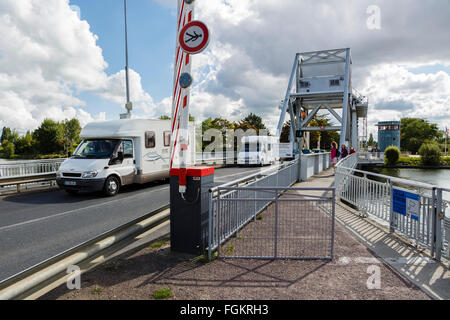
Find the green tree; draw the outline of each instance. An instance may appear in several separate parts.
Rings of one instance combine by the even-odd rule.
[[[396,165],[400,157],[400,151],[397,147],[393,146],[389,146],[391,147],[386,148],[385,153],[385,164],[392,166]]]
[[[2,130],[2,134],[0,138],[0,141],[2,145],[4,141],[12,142],[11,143],[15,144],[15,143],[19,137],[18,131],[14,130],[9,129],[11,128],[5,127]]]
[[[204,120],[201,124],[202,129],[202,133],[210,129],[216,129],[221,131],[224,130],[229,129],[233,129],[235,128],[235,124],[227,120],[222,118],[218,118],[212,119],[213,118],[209,118]]]
[[[423,165],[428,166],[436,166],[440,165],[441,156],[441,152],[439,146],[435,143],[425,143],[420,147],[419,152],[420,156],[421,154],[421,161]]]
[[[40,127],[33,132],[33,137],[36,141],[37,152],[42,155],[49,154],[62,154],[64,151],[64,127],[61,123],[54,121],[50,119],[45,119],[40,126]]]
[[[442,137],[442,131],[439,130],[437,124],[430,124],[427,120],[416,118],[402,118],[401,121],[401,145],[403,150],[409,151],[414,154],[416,154],[423,143],[427,141],[436,141]]]
[[[280,136],[280,142],[282,143],[286,143],[290,142],[290,136],[291,124],[291,120],[288,120],[288,121],[284,123]]]
[[[0,141],[2,145],[4,142],[5,141],[11,141],[12,136],[12,132],[10,128],[6,127],[3,127],[1,136]]]
[[[370,133],[369,139],[367,143],[368,147],[372,147],[376,145],[376,142],[375,141],[372,133]]]
[[[239,127],[245,130],[245,128],[254,129],[256,130],[259,135],[259,130],[268,130],[263,122],[261,117],[256,115],[252,113],[251,112],[248,116],[241,120],[237,127]]]
[[[22,155],[32,155],[35,151],[35,140],[34,140],[30,131],[26,131],[28,132],[23,136],[18,138],[15,145],[16,151],[17,154]]]
[[[223,134],[225,130],[231,130],[235,129],[235,124],[225,119],[219,118],[211,119],[213,118],[209,118],[204,120],[201,124],[202,133],[204,133],[208,130],[211,129],[215,129],[221,131]],[[204,150],[211,142],[209,141],[202,141],[202,150]],[[226,141],[226,137],[224,134],[223,139],[223,145],[225,145]]]
[[[161,115],[159,119],[160,120],[171,120],[171,117],[167,115]],[[190,114],[189,115],[189,121],[191,122],[195,122],[195,117]]]
[[[80,135],[82,129],[78,119],[73,118],[75,119],[67,120],[66,120],[62,123],[64,134],[63,140],[64,144],[64,149],[65,153],[73,153],[73,152],[77,145],[81,142]]]
[[[2,144],[2,157],[6,159],[10,159],[14,157],[15,153],[15,147],[13,143],[9,141],[5,140],[4,140]]]
[[[340,138],[340,134],[335,131],[313,131],[310,135],[310,145],[311,149],[315,149],[320,138],[320,145],[321,149],[331,149],[331,144],[334,140],[339,145]],[[327,117],[323,116],[318,116],[310,122],[310,127],[326,127],[333,126],[333,123]]]

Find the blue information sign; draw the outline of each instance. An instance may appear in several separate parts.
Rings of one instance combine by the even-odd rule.
[[[410,217],[414,220],[419,220],[420,206],[419,199],[419,195],[411,193],[401,190],[397,189],[393,189],[393,212],[406,216]]]

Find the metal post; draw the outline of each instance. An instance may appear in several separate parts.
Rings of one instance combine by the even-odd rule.
[[[436,221],[436,231],[435,235],[436,247],[436,258],[439,262],[441,259],[443,242],[443,238],[441,220],[443,214],[442,201],[442,189],[438,187],[437,192],[437,204],[436,208],[437,208],[435,217]]]
[[[126,107],[127,105],[127,111],[128,115],[131,115],[131,109],[129,109],[130,103],[129,81],[129,75],[128,56],[128,44],[127,25],[127,4],[126,0],[124,0],[124,8],[125,28],[125,46],[126,64],[125,68],[126,78],[126,92],[127,102]]]
[[[218,189],[217,192],[218,192],[217,197],[217,210],[216,208],[217,216],[217,230],[221,230],[219,228],[219,224],[221,220],[220,213],[221,215],[221,208],[220,193],[220,189]],[[219,257],[221,253],[221,251],[220,253],[221,245],[221,240],[219,235],[218,235],[219,237],[217,242],[218,244],[218,249],[217,247],[218,253]]]
[[[349,107],[349,95],[351,94],[350,85],[350,78],[351,74],[350,72],[351,64],[351,60],[350,49],[346,49],[346,55],[345,78],[345,84],[343,102],[342,126],[340,143],[340,147],[345,144],[348,137],[348,130],[349,130],[348,126],[352,124],[348,122],[351,110]]]
[[[332,227],[331,246],[331,250],[330,254],[331,256],[331,260],[333,260],[334,256],[334,247],[335,229],[335,204],[336,188],[332,189]]]
[[[211,261],[212,261],[212,249],[213,239],[212,241],[213,235],[213,195],[212,190],[209,190],[209,210],[208,229],[208,260]]]
[[[275,223],[274,230],[274,258],[276,259],[278,255],[277,247],[278,245],[278,202],[278,190],[275,190],[275,220],[274,225]]]
[[[436,221],[437,205],[436,194],[436,190],[435,186],[432,190],[432,217],[431,222],[432,220],[431,233],[431,255],[433,256],[435,255],[436,245]]]
[[[393,207],[393,184],[391,180],[389,182],[390,189],[389,187],[390,195],[390,232],[393,233],[395,232],[396,222],[396,217],[394,216]]]
[[[257,192],[255,188],[254,193],[254,211],[253,209],[254,220],[256,223],[257,219],[257,200],[256,202]],[[254,187],[257,187],[257,179],[255,175],[254,180]]]

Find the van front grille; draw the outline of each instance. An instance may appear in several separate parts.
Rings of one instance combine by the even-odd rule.
[[[81,173],[63,173],[63,176],[66,177],[80,178],[81,177]]]

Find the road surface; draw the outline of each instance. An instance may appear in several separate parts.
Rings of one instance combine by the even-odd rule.
[[[145,185],[136,185],[124,187],[116,197],[108,198],[98,194],[86,194],[69,195],[61,190],[51,190],[13,195],[0,198],[0,281],[88,240],[96,236],[140,217],[165,205],[169,204],[169,186],[167,182],[156,182]],[[258,172],[260,168],[251,167],[247,168],[228,168],[216,169],[215,176],[215,184],[219,185]]]

